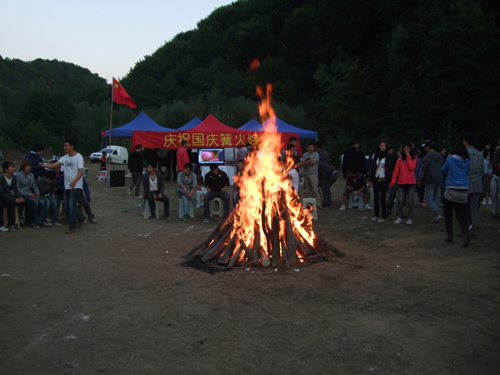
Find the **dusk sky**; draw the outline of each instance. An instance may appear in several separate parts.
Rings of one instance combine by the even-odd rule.
[[[198,21],[205,18],[218,7],[232,3],[235,0],[144,0],[140,1],[122,0],[0,0],[0,55],[5,58],[18,58],[25,61],[29,61],[39,58],[70,62],[86,68],[109,81],[112,76],[120,78],[126,75],[136,62],[149,55],[180,32],[195,29]]]

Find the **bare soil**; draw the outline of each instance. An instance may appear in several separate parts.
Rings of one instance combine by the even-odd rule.
[[[460,237],[452,244],[444,243],[444,223],[431,224],[428,210],[417,206],[414,226],[393,224],[394,214],[387,223],[370,222],[372,211],[338,211],[344,181],[338,181],[333,188],[334,208],[321,211],[314,230],[347,254],[346,258],[289,269],[239,269],[211,274],[181,265],[183,255],[203,240],[219,222],[202,223],[202,209],[196,210],[196,218],[184,223],[176,217],[178,201],[173,192],[174,184],[167,181],[168,195],[171,200],[171,221],[142,219],[138,200],[127,194],[126,187],[110,188],[107,184],[89,179],[93,197],[91,201],[98,223],[84,225],[76,234],[65,235],[64,228],[22,229],[14,233],[0,233],[0,374],[402,374],[498,374],[500,367],[500,233],[500,221],[491,218],[491,209],[481,206],[481,237],[463,249]],[[87,163],[92,177],[97,173],[97,165]]]

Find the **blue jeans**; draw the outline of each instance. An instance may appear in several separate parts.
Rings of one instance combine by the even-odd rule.
[[[67,220],[70,228],[76,228],[77,219],[80,221],[84,219],[84,215],[77,211],[77,204],[83,191],[82,189],[66,189],[64,192],[64,204],[66,212]]]
[[[182,200],[183,208],[184,215],[190,215],[190,212],[189,201],[191,201],[195,198],[193,197],[188,197],[184,191],[181,187],[178,187],[176,190],[176,195]]]
[[[432,211],[433,217],[437,217],[439,214],[439,210],[441,198],[441,186],[436,184],[429,184],[425,185],[425,201],[426,203]]]
[[[405,202],[407,202],[408,210],[408,219],[413,220],[414,201],[414,197],[415,185],[398,185],[398,201],[397,214],[399,218],[402,218],[402,212]]]
[[[45,202],[42,200],[28,197],[24,197],[25,200],[26,216],[25,224],[28,225],[33,224],[38,225],[42,223],[45,217]]]
[[[91,208],[90,203],[86,198],[84,194],[82,193],[80,196],[78,203],[79,204],[80,204],[87,214],[88,220],[91,221],[95,219],[95,217],[93,213]]]
[[[47,220],[47,214],[51,211],[52,223],[58,222],[58,209],[57,207],[55,198],[49,195],[50,196],[46,196],[39,198],[44,201],[46,206],[44,222],[45,221]]]
[[[392,187],[393,188],[388,188],[388,196],[386,205],[387,209],[387,210],[392,211],[397,190],[398,190],[398,186],[397,184]]]

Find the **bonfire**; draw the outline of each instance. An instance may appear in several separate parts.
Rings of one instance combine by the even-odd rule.
[[[296,191],[290,186],[290,181],[287,177],[289,169],[293,167],[294,162],[291,155],[287,155],[285,164],[278,161],[281,151],[281,139],[275,122],[276,116],[271,104],[272,92],[272,85],[268,84],[265,91],[257,85],[257,94],[261,100],[259,107],[259,112],[263,123],[270,118],[263,133],[259,133],[258,149],[247,156],[242,174],[234,177],[240,188],[240,199],[226,220],[222,221],[206,240],[191,250],[186,256],[196,262],[200,260],[203,264],[227,267],[246,267],[251,266],[276,267],[281,266],[286,268],[314,260],[325,260],[333,256],[342,257],[344,253],[321,239],[313,230],[312,215],[310,209],[304,208],[301,203]]]

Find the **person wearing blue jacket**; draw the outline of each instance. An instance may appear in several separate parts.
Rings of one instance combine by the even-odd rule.
[[[466,247],[470,244],[470,234],[466,220],[466,213],[468,198],[468,190],[469,184],[468,175],[470,164],[469,155],[466,147],[462,142],[458,142],[453,148],[441,170],[446,177],[445,184],[446,187],[444,195],[444,212],[445,224],[447,235],[445,242],[453,242],[452,224],[453,210],[455,210],[455,214],[464,235],[463,246]]]

